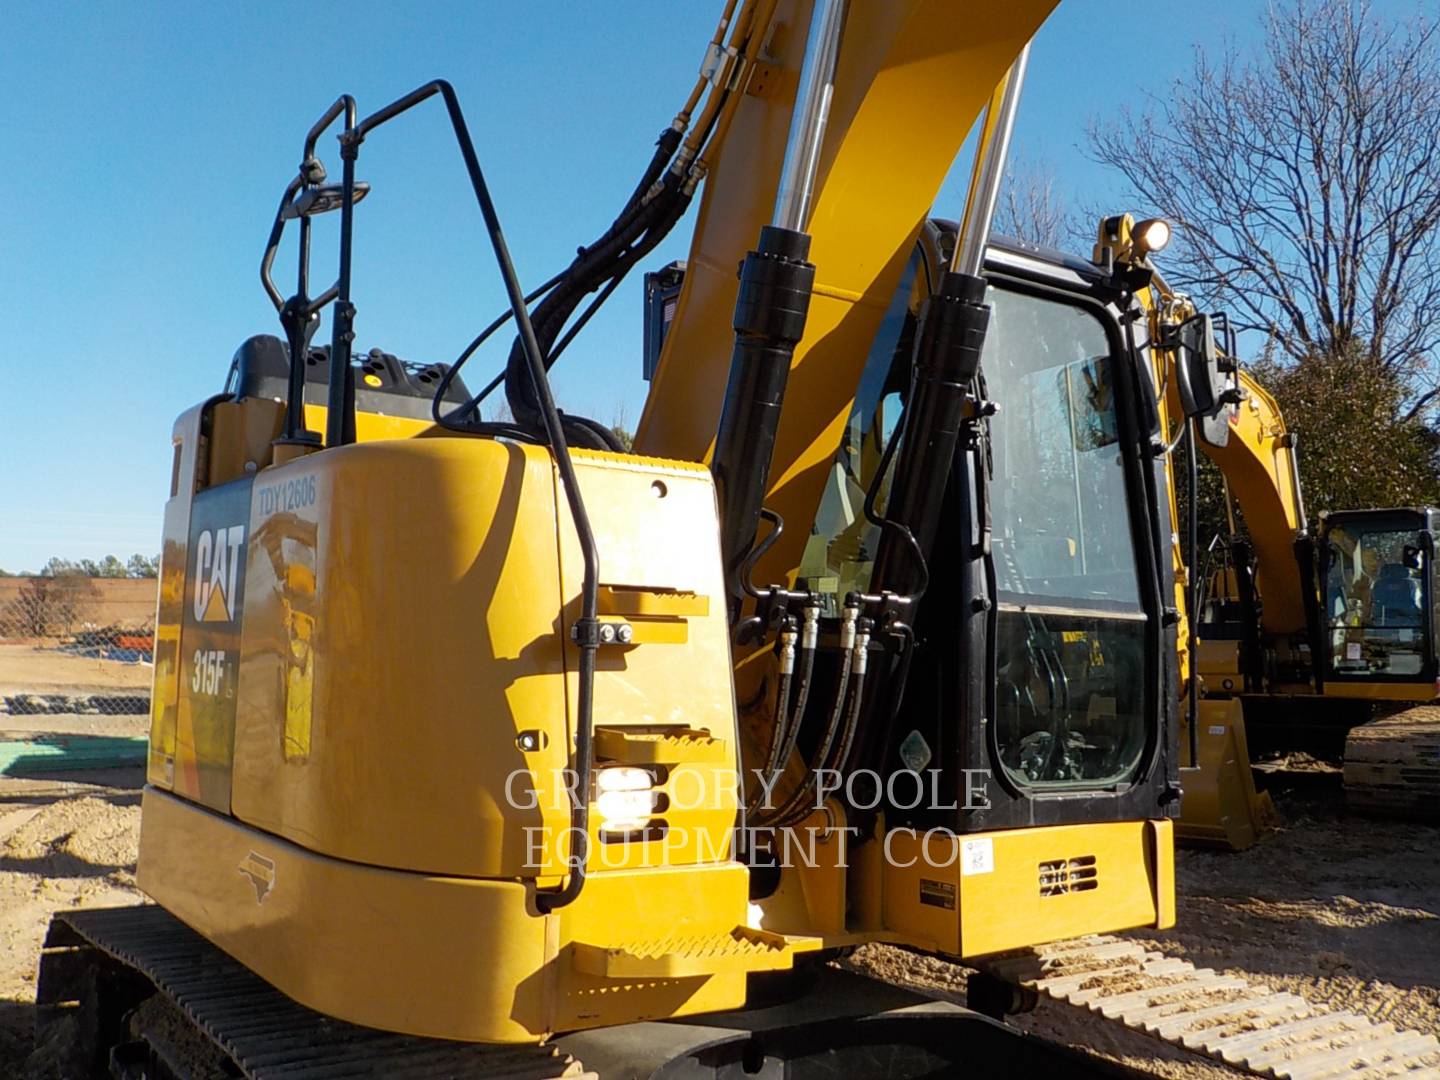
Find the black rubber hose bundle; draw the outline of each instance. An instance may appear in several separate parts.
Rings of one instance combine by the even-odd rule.
[[[642,181],[615,222],[593,245],[580,249],[574,261],[532,312],[532,319],[548,368],[554,361],[554,346],[585,297],[601,288],[606,296],[617,282],[670,231],[689,206],[694,187],[685,176],[672,170],[664,173],[657,190],[652,175],[664,169],[666,145],[663,139]],[[516,426],[525,429],[538,430],[542,418],[520,341],[513,343],[505,374],[506,394]],[[581,417],[563,415],[566,436],[575,445],[620,451],[621,447],[607,426]]]

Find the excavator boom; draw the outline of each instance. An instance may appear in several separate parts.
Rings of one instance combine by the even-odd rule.
[[[962,17],[948,0],[848,4],[825,140],[819,154],[809,220],[816,277],[804,337],[795,349],[786,396],[798,404],[782,411],[764,504],[797,527],[812,520],[867,357],[918,237],[960,147],[1014,60],[1056,4],[1053,0],[1028,0],[1006,5],[968,5]],[[634,439],[636,452],[685,460],[708,461],[726,388],[737,287],[735,269],[772,213],[805,39],[804,0],[779,0],[766,57],[754,71],[732,125],[707,162],[709,169],[678,304]],[[791,527],[756,568],[766,581],[794,575],[805,544],[804,529]]]

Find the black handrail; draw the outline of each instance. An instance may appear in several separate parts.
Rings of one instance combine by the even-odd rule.
[[[310,338],[318,324],[318,313],[344,291],[348,294],[349,217],[354,199],[347,199],[342,211],[341,279],[316,298],[309,298],[310,222],[307,215],[299,214],[299,239],[296,292],[289,300],[285,300],[273,280],[271,271],[284,231],[288,211],[302,193],[324,181],[324,169],[315,157],[315,148],[321,135],[343,112],[347,129],[354,128],[357,112],[355,103],[351,95],[342,95],[326,111],[307,133],[298,174],[287,186],[280,202],[261,263],[261,284],[277,310],[286,333],[290,362],[283,440],[290,442],[314,442],[314,437],[305,432],[303,410],[305,359]],[[336,411],[332,400],[331,418]],[[353,194],[353,173],[350,179]]]
[[[537,896],[537,908],[547,913],[576,900],[583,886],[588,852],[588,806],[592,772],[593,688],[599,637],[598,606],[598,553],[541,352],[507,244],[454,88],[444,80],[433,80],[354,124],[350,124],[341,136],[341,150],[345,165],[342,192],[342,263],[337,306],[337,335],[343,319],[354,315],[349,300],[351,254],[348,235],[348,218],[354,203],[354,164],[361,142],[378,127],[438,93],[443,99],[486,227],[520,335],[523,351],[539,402],[542,419],[576,531],[584,564],[580,616],[571,633],[580,650],[574,771],[576,776],[571,815],[571,873],[561,889]],[[332,346],[331,401],[336,395],[336,349]],[[339,342],[347,353],[347,369],[349,340]]]

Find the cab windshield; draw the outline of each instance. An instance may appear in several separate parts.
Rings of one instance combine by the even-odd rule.
[[[1331,674],[1342,676],[1425,676],[1428,652],[1428,607],[1427,568],[1429,559],[1419,529],[1399,528],[1393,522],[1371,525],[1359,522],[1332,525],[1326,532],[1324,611]]]

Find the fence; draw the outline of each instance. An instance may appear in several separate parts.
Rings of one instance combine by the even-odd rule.
[[[53,577],[0,578],[0,713],[13,716],[47,714],[126,716],[140,719],[148,714],[153,662],[157,579],[93,578],[77,574],[63,574]]]

